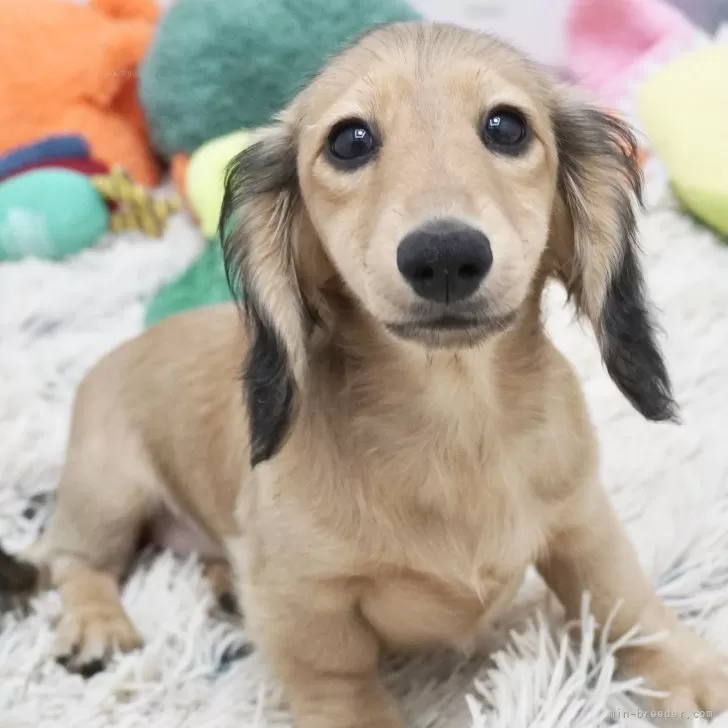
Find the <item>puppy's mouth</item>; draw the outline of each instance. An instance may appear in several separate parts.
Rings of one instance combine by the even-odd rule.
[[[507,330],[513,323],[516,317],[516,312],[512,311],[504,314],[475,315],[471,313],[456,313],[444,312],[438,315],[419,317],[403,322],[390,322],[386,324],[388,330],[400,338],[420,343],[426,346],[441,348],[458,348],[474,346],[490,336]]]

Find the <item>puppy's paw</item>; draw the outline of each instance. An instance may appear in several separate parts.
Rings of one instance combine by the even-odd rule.
[[[654,700],[654,709],[680,715],[687,721],[693,720],[697,714],[710,714],[704,717],[715,717],[728,711],[728,658],[713,650],[696,635],[686,630],[681,630],[676,634],[672,635],[665,644],[635,649],[629,657],[630,670],[643,676],[650,687],[666,693],[666,697]]]
[[[97,609],[66,613],[62,616],[57,629],[55,651],[56,660],[70,671],[88,678],[104,669],[114,651],[129,652],[140,647],[143,640],[121,608],[115,609],[109,608]]]
[[[710,718],[716,717],[723,713],[728,711],[728,663],[724,661],[701,667],[691,671],[690,675],[676,683],[660,688],[668,692],[668,696],[657,701],[657,709],[680,715],[690,720],[699,715]]]

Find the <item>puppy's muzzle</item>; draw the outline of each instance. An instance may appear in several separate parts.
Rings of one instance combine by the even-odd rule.
[[[432,302],[448,304],[467,299],[476,291],[492,266],[493,258],[489,240],[483,233],[459,221],[451,219],[439,219],[427,223],[407,234],[400,243],[397,250],[397,263],[399,271],[418,296]]]

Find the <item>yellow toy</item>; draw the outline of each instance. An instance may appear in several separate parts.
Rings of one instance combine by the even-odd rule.
[[[728,43],[716,42],[680,56],[655,72],[640,88],[637,95],[638,112],[654,149],[666,167],[676,195],[693,215],[723,235],[728,236]]]
[[[134,183],[126,171],[117,165],[108,175],[97,175],[92,177],[92,183],[97,192],[108,202],[115,204],[116,208],[112,210],[110,217],[110,229],[114,232],[131,231],[139,231],[151,237],[161,237],[167,221],[171,215],[180,210],[182,206],[181,200],[177,194],[164,198],[155,196],[147,189]]]
[[[185,170],[184,187],[184,194],[204,236],[209,239],[216,235],[224,189],[225,170],[229,161],[238,153],[250,144],[254,134],[248,130],[239,130],[207,142],[192,154]]]

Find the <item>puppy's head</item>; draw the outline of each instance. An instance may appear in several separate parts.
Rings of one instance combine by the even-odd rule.
[[[294,387],[305,379],[307,342],[313,328],[327,316],[326,283],[334,279],[370,321],[397,340],[426,347],[469,347],[512,325],[542,270],[560,277],[595,328],[610,375],[634,405],[649,419],[667,419],[673,412],[667,377],[645,308],[642,281],[634,247],[635,214],[640,185],[633,138],[625,126],[555,86],[541,71],[513,49],[489,37],[446,25],[396,24],[369,33],[331,62],[266,131],[230,165],[220,233],[233,286],[241,283],[254,341],[246,372],[252,412],[261,403],[269,429],[283,430]],[[281,437],[269,432],[258,448],[257,459],[268,457]]]

